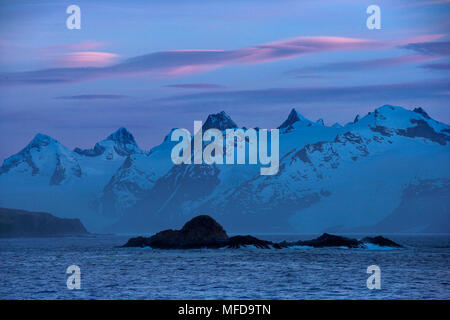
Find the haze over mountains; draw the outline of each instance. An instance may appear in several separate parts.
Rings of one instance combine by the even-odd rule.
[[[260,165],[173,165],[170,154],[176,142],[170,141],[170,132],[161,144],[148,151],[140,149],[132,134],[123,127],[89,149],[69,149],[53,138],[40,133],[21,151],[5,160],[0,170],[0,207],[45,211],[61,217],[80,218],[89,230],[133,233],[154,231],[181,226],[185,221],[199,214],[207,214],[219,219],[229,232],[300,232],[311,233],[328,231],[339,232],[450,232],[449,192],[450,188],[450,126],[432,119],[421,107],[412,110],[386,105],[345,125],[325,126],[323,120],[313,121],[306,119],[294,109],[280,126],[280,170],[275,176],[260,176]],[[202,129],[215,128],[222,130],[239,127],[224,111],[207,117]]]

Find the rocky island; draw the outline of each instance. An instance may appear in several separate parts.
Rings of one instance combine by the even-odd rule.
[[[59,218],[44,212],[36,212],[14,209],[0,208],[0,237],[47,237],[56,236],[79,235],[84,235],[89,234],[79,219],[73,219]]]
[[[402,246],[388,239],[381,236],[373,237],[366,237],[361,240],[354,239],[325,233],[316,239],[292,242],[285,242],[275,243],[271,241],[262,240],[249,235],[245,236],[238,235],[238,236],[229,237],[223,227],[208,215],[200,215],[190,220],[183,226],[181,230],[168,230],[162,231],[150,237],[137,237],[129,239],[123,247],[149,247],[157,249],[184,249],[207,248],[237,248],[249,246],[253,246],[257,248],[267,249],[272,248],[279,249],[297,246],[305,246],[317,248],[330,247],[366,248],[368,243],[383,247],[401,248]]]

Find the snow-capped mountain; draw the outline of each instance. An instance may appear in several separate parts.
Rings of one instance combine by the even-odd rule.
[[[138,146],[132,134],[126,129],[126,128],[122,127],[110,135],[105,139],[95,144],[94,148],[90,149],[85,149],[75,148],[74,152],[87,157],[96,157],[103,156],[105,159],[110,160],[115,159],[113,158],[128,156],[134,154],[140,154],[144,152]]]
[[[288,132],[293,129],[293,127],[294,123],[298,128],[299,125],[303,126],[307,126],[309,127],[315,124],[311,121],[307,119],[297,112],[295,108],[293,108],[289,114],[288,118],[277,128],[282,130],[282,132]],[[319,119],[318,122],[319,124],[321,119]]]
[[[436,182],[436,188],[448,188],[442,181],[450,181],[450,171],[448,167],[450,134],[449,127],[430,118],[422,109],[408,110],[399,107],[383,106],[363,117],[359,117],[345,126],[325,126],[322,121],[314,122],[307,119],[293,109],[286,120],[280,127],[280,172],[275,176],[260,176],[257,165],[175,165],[151,187],[121,219],[120,226],[131,230],[144,226],[154,226],[155,230],[172,226],[198,214],[210,214],[221,219],[226,226],[234,231],[283,232],[320,232],[326,230],[350,230],[357,227],[374,225],[385,219],[402,205],[405,191],[411,183]],[[448,205],[439,197],[428,201],[440,202],[435,207],[443,207],[436,215],[447,217],[446,227],[450,230]],[[420,231],[429,228],[420,221],[412,227],[399,224],[391,228],[397,231]],[[433,212],[427,214],[429,222],[433,222]]]
[[[280,166],[278,174],[273,176],[260,176],[260,165],[173,165],[170,155],[173,147],[177,142],[172,142],[169,133],[160,145],[147,152],[139,148],[132,135],[125,128],[121,128],[88,150],[75,149],[71,151],[52,138],[39,134],[20,152],[5,160],[0,170],[0,206],[49,211],[62,217],[79,217],[91,228],[123,232],[147,232],[173,227],[198,214],[208,214],[220,219],[231,232],[311,232],[334,231],[437,232],[450,231],[449,193],[450,185],[450,126],[432,119],[421,107],[412,110],[386,105],[345,125],[326,126],[322,119],[311,121],[293,109],[280,127]],[[203,125],[203,129],[216,128],[222,131],[239,126],[224,112],[209,115]]]
[[[98,214],[98,199],[105,186],[127,157],[134,154],[144,154],[143,150],[138,147],[132,135],[124,128],[120,128],[105,139],[97,143],[93,149],[83,150],[76,148],[72,151],[53,138],[40,133],[20,152],[6,159],[0,169],[0,205],[4,207],[21,208],[23,209],[49,211],[61,217],[78,217],[90,226],[101,227],[104,223],[108,223],[108,219]]]
[[[74,178],[80,178],[82,174],[80,166],[76,158],[71,151],[54,139],[46,135],[38,133],[25,148],[15,155],[5,160],[0,170],[1,175],[9,174],[11,176],[25,175],[34,176],[39,176],[48,181],[49,185],[58,185]]]

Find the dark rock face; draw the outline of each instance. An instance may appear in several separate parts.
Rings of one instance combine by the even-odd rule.
[[[117,142],[121,142],[120,143],[125,145],[127,144],[136,145],[136,143],[134,137],[126,128],[122,127],[110,135],[105,139],[110,140]]]
[[[237,124],[223,111],[219,112],[221,113],[214,114],[210,114],[205,122],[202,127],[202,130],[205,131],[212,128],[217,129],[221,131],[223,131],[227,129],[233,129],[238,128]]]
[[[12,209],[0,208],[0,237],[43,237],[54,236],[77,235],[84,235],[89,233],[82,224],[79,219],[70,219],[58,218],[48,213],[38,212],[31,212],[22,210]]]
[[[63,181],[66,179],[65,168],[62,166],[61,161],[59,155],[57,155],[56,158],[57,158],[57,162],[55,170],[50,180],[50,185],[58,185]]]
[[[357,248],[362,247],[360,242],[358,240],[329,234],[325,233],[319,237],[315,239],[311,240],[301,241],[296,242],[295,245],[306,246],[311,246],[316,248],[327,247],[340,247]]]
[[[296,110],[293,108],[288,116],[288,118],[277,128],[280,129],[287,128],[291,126],[292,126],[293,123],[300,121],[300,119]]]
[[[277,249],[286,248],[292,246],[309,246],[317,248],[332,247],[365,248],[364,243],[373,243],[381,246],[396,247],[402,247],[390,240],[380,236],[372,238],[368,237],[360,241],[353,239],[324,233],[319,237],[315,239],[303,241],[274,243],[270,241],[262,240],[249,235],[245,236],[237,235],[239,236],[228,237],[222,226],[209,216],[205,215],[201,215],[194,218],[185,224],[181,230],[168,230],[162,231],[150,237],[140,237],[132,238],[122,247],[149,247],[161,249],[182,249],[205,248],[238,248],[252,245],[257,248],[266,249],[274,248]]]
[[[369,243],[374,244],[379,246],[392,247],[401,248],[402,246],[389,239],[385,238],[381,236],[377,236],[375,237],[366,237],[361,240],[362,243]]]
[[[95,157],[100,155],[104,153],[105,150],[106,149],[97,143],[94,147],[93,149],[83,149],[85,150],[78,148],[78,147],[74,149],[74,152],[78,153],[78,154],[90,157]]]
[[[297,159],[297,158],[306,163],[312,164],[312,162],[308,156],[307,151],[305,148],[305,147],[300,150],[294,155],[293,159]]]
[[[56,153],[56,159],[57,161],[55,169],[52,176],[50,180],[50,185],[60,185],[67,177],[66,173],[66,169],[62,164],[60,156]],[[82,173],[81,168],[78,163],[74,167],[70,168],[71,173],[75,176],[77,177],[81,177]]]
[[[110,140],[115,142],[114,150],[121,156],[127,156],[131,154],[136,153],[136,150],[138,147],[133,135],[132,135],[126,128],[122,127],[107,137],[106,140]]]
[[[433,128],[428,125],[428,123],[423,120],[415,120],[413,118],[410,122],[417,125],[406,129],[398,129],[396,134],[413,138],[418,137],[428,139],[441,145],[446,145],[449,140],[450,142],[450,137],[444,134],[435,132]]]
[[[378,126],[372,127],[369,128],[374,132],[380,133],[380,134],[384,136],[389,137],[393,136],[393,130],[388,128],[384,126],[376,125]]]
[[[424,109],[420,107],[416,108],[414,108],[413,111],[420,114],[425,118],[427,119],[431,119],[430,117]]]

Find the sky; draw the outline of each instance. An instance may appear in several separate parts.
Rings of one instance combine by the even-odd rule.
[[[226,111],[239,126],[269,128],[276,128],[283,122],[292,108],[311,120],[322,118],[327,125],[352,121],[357,114],[363,115],[386,103],[411,109],[420,106],[438,121],[450,123],[449,95],[450,81],[450,0],[342,0],[218,0],[90,1],[2,0],[0,4],[0,161],[19,151],[38,133],[48,134],[70,148],[89,148],[123,125],[132,132],[141,148],[148,150],[160,143],[171,128],[180,127],[193,131],[193,120],[205,120],[208,114]],[[381,29],[368,30],[366,8],[374,3],[381,9]],[[67,29],[67,6],[77,4],[81,11],[81,29]]]

